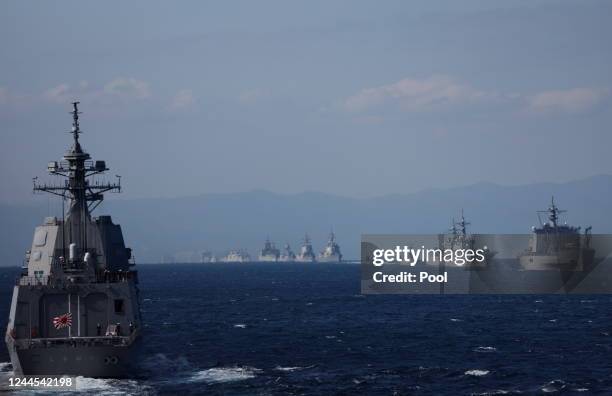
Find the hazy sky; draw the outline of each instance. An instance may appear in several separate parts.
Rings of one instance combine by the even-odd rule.
[[[70,100],[82,101],[82,143],[95,159],[105,159],[115,173],[122,174],[127,197],[177,196],[258,189],[289,193],[313,190],[351,196],[368,196],[489,181],[505,184],[568,180],[611,172],[612,114],[612,2],[596,1],[331,1],[113,2],[45,2],[3,1],[0,6],[0,201],[30,200],[31,177],[45,175],[46,162],[59,159],[69,144]]]

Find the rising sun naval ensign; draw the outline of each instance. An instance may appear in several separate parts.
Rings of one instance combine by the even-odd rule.
[[[28,375],[78,375],[92,377],[129,377],[138,363],[136,352],[141,330],[141,317],[137,285],[138,281],[131,250],[125,246],[120,226],[112,222],[110,216],[92,217],[91,213],[103,199],[104,192],[119,192],[121,188],[119,176],[116,183],[96,180],[108,170],[104,161],[93,161],[79,143],[80,134],[78,102],[73,102],[73,143],[61,161],[48,163],[49,174],[65,178],[61,184],[41,184],[34,180],[34,191],[51,193],[62,198],[62,218],[47,217],[42,225],[36,227],[31,248],[26,254],[23,270],[14,287],[7,330],[5,338],[15,374]]]

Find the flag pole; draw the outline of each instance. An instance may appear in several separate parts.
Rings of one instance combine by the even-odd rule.
[[[68,297],[68,314],[72,313],[71,312],[71,295],[69,292]],[[71,335],[71,326],[67,326],[68,328],[68,336],[70,339]]]
[[[77,332],[77,336],[80,337],[80,299],[80,295],[77,294]]]

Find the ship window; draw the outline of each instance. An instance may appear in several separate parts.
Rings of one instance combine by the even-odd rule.
[[[40,247],[45,246],[47,237],[47,231],[43,229],[40,229],[35,232],[34,241],[34,245],[38,247]]]
[[[115,299],[114,302],[114,307],[115,313],[123,313],[124,311],[124,300],[122,299]]]

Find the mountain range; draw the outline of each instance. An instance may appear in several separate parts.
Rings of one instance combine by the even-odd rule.
[[[463,208],[472,233],[529,233],[532,226],[538,224],[537,210],[547,209],[553,194],[558,207],[569,210],[562,219],[572,225],[593,226],[593,233],[612,233],[612,224],[609,219],[612,215],[612,175],[601,175],[564,183],[543,183],[515,186],[504,186],[491,183],[483,183],[448,189],[431,189],[411,194],[393,194],[370,198],[351,198],[315,192],[307,192],[296,194],[280,194],[264,191],[204,195],[178,198],[126,199],[107,200],[94,214],[111,214],[114,222],[121,224],[127,245],[132,247],[137,263],[157,263],[163,261],[193,261],[199,259],[201,250],[209,250],[218,255],[224,255],[228,249],[244,248],[255,257],[267,237],[281,247],[289,242],[294,251],[298,250],[305,233],[310,235],[316,251],[322,250],[329,233],[333,229],[346,259],[358,259],[360,234],[429,233],[443,232],[450,227],[452,218],[458,219]],[[30,248],[34,227],[48,215],[58,215],[61,211],[56,200],[44,198],[31,204],[0,204],[0,212],[4,225],[0,230],[0,266],[21,266],[24,251]]]

